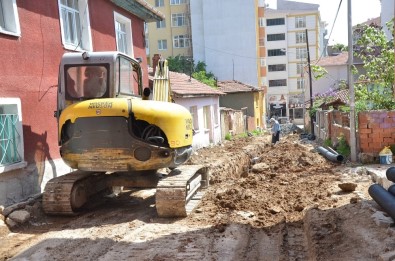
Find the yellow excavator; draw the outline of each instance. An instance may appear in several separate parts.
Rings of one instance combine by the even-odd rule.
[[[143,88],[142,79],[142,69],[138,60],[118,52],[86,52],[82,53],[65,53],[61,59],[59,75],[57,109],[54,114],[58,121],[58,140],[62,159],[74,171],[52,179],[46,184],[43,194],[43,209],[48,214],[70,215],[77,213],[95,197],[109,193],[113,187],[156,188],[156,207],[159,217],[182,217],[187,215],[199,199],[204,188],[208,186],[209,173],[207,167],[199,165],[181,165],[189,159],[192,152],[193,124],[190,112],[182,106],[171,102],[167,62],[160,61],[154,80],[153,95],[150,88]],[[159,175],[157,170],[167,168],[172,171],[166,175]]]

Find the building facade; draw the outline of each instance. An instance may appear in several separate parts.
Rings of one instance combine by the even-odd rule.
[[[308,78],[308,50],[310,56],[311,64],[327,54],[323,51],[324,49],[325,24],[321,21],[318,9],[320,5],[281,0],[277,0],[277,9],[271,9],[267,8],[265,11],[265,18],[260,21],[260,26],[265,27],[265,45],[267,53],[266,61],[267,73],[266,81],[268,86],[267,97],[267,108],[269,117],[276,116],[282,121],[292,121],[298,124],[303,123],[304,108],[303,104],[306,96],[310,98]]]
[[[191,58],[193,54],[192,51],[191,27],[190,14],[190,7],[189,0],[147,0],[147,2],[161,12],[166,17],[161,21],[146,23],[145,37],[147,58],[151,66],[153,56],[157,54],[161,55],[165,60],[170,56],[174,57],[179,55],[184,57]]]
[[[33,194],[41,192],[48,180],[69,172],[70,168],[65,165],[59,155],[57,122],[54,113],[57,107],[57,94],[59,65],[62,55],[66,52],[102,51],[117,50],[133,56],[142,58],[142,65],[144,72],[144,86],[148,86],[148,77],[144,41],[144,21],[159,20],[163,17],[142,0],[97,0],[93,1],[83,0],[48,0],[34,1],[9,0],[0,2],[0,53],[1,57],[0,68],[0,122],[2,137],[0,144],[0,205],[8,205],[19,201]]]

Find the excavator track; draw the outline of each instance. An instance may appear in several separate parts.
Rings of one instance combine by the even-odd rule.
[[[204,193],[203,189],[208,187],[209,181],[209,176],[208,167],[200,165],[183,165],[171,171],[168,176],[160,180],[157,186],[156,195],[156,206],[157,212],[160,217],[185,217],[190,213],[200,200]]]
[[[77,210],[85,204],[91,196],[107,189],[106,176],[104,172],[97,172],[75,171],[62,176],[54,178],[47,182],[43,195],[42,204],[44,212],[48,214],[65,215],[72,215],[76,214]]]

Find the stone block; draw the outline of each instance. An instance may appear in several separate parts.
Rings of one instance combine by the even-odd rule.
[[[25,223],[30,217],[30,213],[28,211],[24,210],[19,210],[15,211],[10,214],[9,214],[7,219],[9,218],[18,223]]]
[[[372,217],[377,225],[381,227],[387,228],[393,225],[394,224],[394,220],[385,213],[381,211],[377,211],[370,217]]]

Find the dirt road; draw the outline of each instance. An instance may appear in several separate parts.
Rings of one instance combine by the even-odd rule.
[[[155,190],[126,190],[115,198],[108,198],[105,203],[88,209],[78,217],[57,217],[45,216],[41,211],[39,202],[31,208],[34,217],[28,225],[16,229],[11,233],[2,237],[0,248],[0,259],[25,260],[377,260],[383,255],[395,250],[394,229],[377,225],[371,216],[379,208],[366,191],[372,181],[363,168],[352,168],[345,165],[335,165],[313,151],[313,145],[300,143],[297,136],[288,136],[275,145],[267,144],[267,137],[249,137],[226,142],[220,146],[199,150],[189,162],[209,165],[211,169],[211,183],[201,202],[191,215],[182,219],[170,219],[158,218],[155,209]],[[357,184],[356,192],[343,192],[338,185],[345,182]]]

